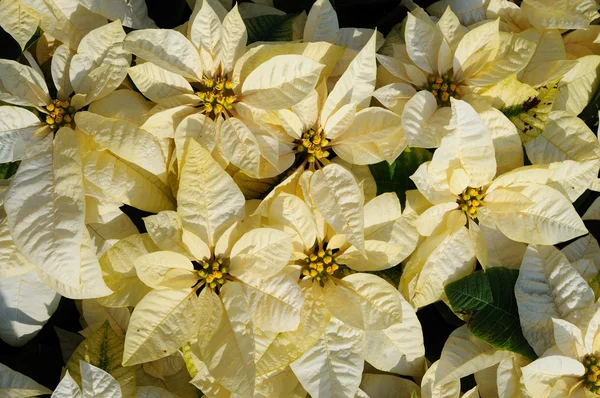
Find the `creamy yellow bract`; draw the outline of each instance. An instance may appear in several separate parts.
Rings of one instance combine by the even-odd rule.
[[[203,147],[192,139],[188,139],[183,156],[177,211],[162,212],[145,220],[150,236],[159,250],[135,258],[135,269],[140,280],[153,289],[136,305],[127,333],[123,360],[125,365],[134,365],[170,355],[187,342],[197,339],[199,354],[213,376],[224,386],[242,396],[252,396],[254,389],[253,337],[249,328],[254,322],[267,330],[278,331],[293,330],[298,326],[303,299],[300,290],[291,277],[280,272],[287,263],[291,253],[291,237],[284,232],[267,228],[260,228],[250,219],[244,219],[244,197],[232,180]],[[223,349],[232,361],[225,363],[220,360]],[[246,301],[246,295],[254,297],[252,304]]]
[[[455,130],[443,138],[431,161],[423,163],[412,177],[419,191],[411,196],[414,208],[422,209],[415,223],[419,233],[427,238],[417,249],[406,265],[401,281],[401,289],[413,304],[420,307],[442,298],[444,285],[472,272],[476,258],[484,268],[490,264],[488,245],[494,234],[505,235],[505,242],[523,242],[549,245],[574,238],[586,233],[586,228],[567,197],[560,191],[552,187],[551,171],[545,166],[524,166],[497,176],[494,141],[482,119],[466,102],[452,99],[452,125]],[[445,257],[445,253],[453,251],[461,255]],[[443,263],[436,261],[441,256],[448,259]]]
[[[277,141],[269,132],[258,127],[247,115],[252,113],[254,108],[268,110],[282,109],[294,105],[306,97],[316,85],[324,65],[306,56],[282,52],[277,56],[249,70],[244,68],[242,75],[235,71],[244,67],[239,61],[246,51],[247,32],[236,5],[222,20],[208,2],[198,2],[185,36],[174,30],[142,30],[130,33],[124,42],[124,47],[148,62],[130,68],[129,74],[136,85],[147,97],[158,103],[147,123],[150,129],[157,128],[164,129],[167,122],[171,130],[161,132],[180,143],[192,135],[211,151],[217,151],[225,164],[231,163],[253,177],[270,177],[284,171],[289,165],[284,158],[270,154]],[[182,123],[178,129],[173,124],[174,113]],[[192,129],[186,126],[203,126],[200,135],[197,128]]]

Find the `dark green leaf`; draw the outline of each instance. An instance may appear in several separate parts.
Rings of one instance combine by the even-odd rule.
[[[29,49],[41,36],[43,32],[42,31],[39,27],[34,34],[26,44],[25,49],[25,51]]]
[[[598,88],[590,101],[586,107],[579,115],[579,116],[594,133],[597,134],[598,126],[598,112],[600,109],[600,88]]]
[[[248,45],[258,41],[291,41],[293,38],[293,21],[297,14],[288,14],[286,15],[266,15],[250,18],[244,20],[248,33]]]
[[[21,162],[15,162],[11,163],[1,163],[0,166],[0,180],[5,180],[9,178],[15,174],[17,170],[20,163]]]
[[[409,178],[417,169],[424,162],[431,160],[432,154],[428,150],[421,148],[408,148],[390,165],[385,161],[374,165],[370,165],[369,167],[377,185],[377,195],[388,192],[396,192],[403,208],[405,204],[405,191],[416,188],[414,184]]]
[[[393,286],[397,288],[399,284],[401,275],[402,274],[400,266],[395,267],[391,268],[385,270],[372,272],[374,274],[380,277],[385,280]]]
[[[533,360],[537,357],[535,353],[524,337],[521,329],[516,300],[514,294],[514,287],[519,271],[500,267],[494,267],[485,271],[478,271],[468,276],[447,285],[445,291],[451,306],[454,311],[468,316],[467,326],[472,333],[496,348],[515,352]]]

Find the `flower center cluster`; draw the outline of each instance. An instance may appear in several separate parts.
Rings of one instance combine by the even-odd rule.
[[[302,138],[297,141],[296,151],[302,154],[306,154],[307,160],[312,163],[323,158],[327,158],[330,152],[324,149],[330,142],[324,137],[324,132],[311,129],[308,131],[303,133]]]
[[[204,282],[206,286],[214,290],[218,289],[225,283],[228,272],[226,264],[226,260],[219,258],[207,261],[194,262],[194,267],[198,270],[199,282]]]
[[[473,219],[477,219],[477,214],[478,208],[482,206],[485,195],[481,187],[476,188],[466,187],[462,193],[458,195],[457,203],[458,203],[460,209],[465,212],[466,215]]]
[[[586,371],[583,377],[585,387],[593,393],[600,395],[600,358],[587,354],[584,358],[582,362],[584,366]]]
[[[446,74],[445,73],[442,77],[438,76],[430,75],[428,78],[428,82],[424,89],[431,92],[436,98],[438,105],[443,106],[450,106],[450,98],[459,99],[460,92],[460,88],[452,82],[454,81],[453,77]]]
[[[213,119],[215,119],[221,114],[232,110],[233,106],[237,99],[237,98],[233,90],[233,83],[225,77],[220,77],[218,78],[204,78],[200,83],[200,88],[197,94],[204,108],[204,112]]]
[[[324,281],[329,275],[333,275],[334,272],[339,269],[339,265],[336,261],[334,256],[331,250],[325,250],[316,248],[314,253],[310,254],[305,260],[305,263],[302,267],[302,275],[307,278],[312,278],[317,281],[320,282]]]
[[[75,109],[71,106],[68,100],[63,101],[55,99],[52,103],[48,104],[45,108],[49,113],[42,115],[44,121],[48,125],[54,128],[59,128],[65,126],[70,126],[73,121],[73,116],[75,113]]]

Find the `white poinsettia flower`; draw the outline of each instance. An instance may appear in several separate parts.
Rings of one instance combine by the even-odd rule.
[[[594,315],[588,322],[575,324],[562,319],[552,318],[555,345],[546,351],[543,356],[526,366],[522,368],[522,380],[528,391],[532,396],[542,398],[560,396],[581,397],[595,397],[600,390],[600,382],[597,378],[600,374],[599,366],[600,348],[600,309],[597,309]]]
[[[126,36],[119,21],[95,29],[83,39],[76,52],[63,45],[58,48],[52,60],[51,70],[53,83],[57,90],[56,98],[51,98],[43,74],[33,59],[29,58],[31,67],[9,60],[0,60],[0,100],[12,106],[0,106],[0,112],[2,120],[0,162],[9,162],[23,159],[25,148],[61,127],[74,127],[74,114],[82,107],[107,95],[118,87],[126,76],[126,68],[130,65],[131,55],[122,49],[122,40]],[[35,110],[31,111],[18,107],[28,107]]]
[[[400,117],[392,112],[381,108],[368,107],[375,83],[375,35],[353,60],[328,96],[323,83],[307,99],[288,109],[277,111],[276,121],[290,152],[291,159],[296,165],[291,174],[272,191],[258,208],[258,212],[264,212],[273,198],[280,192],[295,194],[301,191],[304,198],[312,204],[338,233],[345,234],[348,241],[362,252],[364,248],[362,233],[362,223],[361,206],[349,206],[350,202],[363,204],[362,192],[372,185],[372,177],[364,166],[385,160],[391,163],[399,155],[406,145],[400,124]],[[334,151],[341,160],[328,161]],[[357,176],[362,181],[363,191],[357,183]],[[354,170],[356,177],[348,170]]]
[[[583,0],[559,2],[553,2],[546,0],[524,0],[520,6],[525,12],[531,24],[538,29],[587,29],[591,22],[600,17],[600,15],[597,10],[596,3],[592,0]]]
[[[60,300],[60,295],[44,283],[39,277],[35,267],[16,247],[10,235],[5,217],[0,223],[0,313],[4,314],[0,320],[0,339],[12,346],[22,346],[35,337],[57,308]],[[35,300],[30,299],[35,296]]]
[[[252,123],[252,117],[246,118],[242,116],[257,110],[284,109],[304,99],[314,89],[325,66],[306,56],[282,52],[251,66],[237,60],[246,52],[247,31],[236,6],[222,18],[208,2],[204,1],[197,4],[187,28],[187,37],[175,30],[147,29],[130,33],[124,41],[124,47],[147,62],[129,68],[129,75],[143,94],[159,104],[143,127],[150,131],[158,131],[166,137],[178,139],[183,142],[187,136],[192,136],[227,164],[229,162],[253,177],[268,177],[279,174],[289,166],[279,149],[278,140],[267,131]]]
[[[588,281],[596,276],[600,270],[600,246],[598,242],[591,233],[576,240],[563,248],[561,252],[584,279]]]
[[[291,276],[280,272],[287,264],[291,255],[291,238],[289,234],[272,228],[255,228],[255,222],[243,222],[245,201],[242,194],[228,174],[222,169],[205,149],[193,139],[189,139],[183,154],[177,211],[165,211],[145,219],[149,235],[160,250],[145,254],[135,259],[135,270],[140,280],[153,289],[142,298],[136,306],[131,318],[125,341],[124,364],[131,365],[158,359],[171,354],[184,344],[197,337],[201,358],[214,377],[231,391],[241,396],[252,396],[254,389],[254,340],[251,330],[252,322],[273,331],[293,330],[298,326],[302,304],[301,290]],[[222,355],[226,355],[228,361],[222,362]]]
[[[537,354],[541,355],[555,344],[554,337],[552,330],[553,319],[560,319],[581,326],[588,323],[598,308],[593,290],[588,283],[586,278],[580,274],[579,269],[572,265],[565,254],[552,246],[544,246],[530,245],[525,254],[515,286],[515,294],[524,335]],[[574,251],[574,249],[567,249],[567,253]]]
[[[305,389],[314,397],[351,396],[357,391],[364,360],[380,369],[396,373],[418,375],[422,367],[423,350],[421,330],[414,311],[393,286],[381,278],[365,272],[389,268],[397,264],[411,252],[418,238],[411,221],[413,216],[409,211],[403,214],[396,194],[384,194],[373,199],[364,207],[364,227],[366,258],[341,235],[299,197],[282,193],[273,200],[269,208],[266,224],[293,233],[294,259],[291,265],[299,275],[299,284],[304,291],[305,301],[299,329],[273,336],[269,348],[257,361],[257,377],[270,378],[283,372],[289,365]],[[320,382],[320,376],[331,381],[325,384]],[[315,374],[314,369],[321,369],[321,374]]]
[[[600,56],[593,49],[596,44],[593,43],[597,36],[590,32],[579,30],[574,31],[563,38],[558,29],[538,29],[530,28],[520,32],[520,36],[536,44],[534,52],[526,66],[516,74],[516,78],[510,77],[492,87],[486,88],[478,93],[493,97],[497,107],[508,107],[515,104],[523,105],[531,103],[536,97],[541,100],[542,104],[534,106],[529,113],[530,117],[545,122],[540,115],[551,111],[567,111],[573,116],[580,114],[592,98],[600,83],[600,78],[597,71],[600,60]],[[542,92],[546,91],[547,87],[551,88],[546,97],[542,99]],[[499,9],[496,17],[502,20],[503,16]],[[535,92],[534,88],[540,91],[539,95]],[[502,97],[502,101],[498,101],[498,97]],[[531,120],[523,119],[531,124]]]
[[[103,281],[96,254],[106,249],[106,243],[134,232],[134,226],[117,207],[124,202],[105,197],[99,190],[84,182],[84,158],[100,148],[97,144],[87,139],[77,130],[74,115],[84,104],[104,115],[111,107],[104,101],[125,77],[131,56],[123,50],[121,41],[126,35],[118,21],[94,30],[82,40],[76,53],[62,46],[53,59],[51,71],[57,92],[57,99],[51,99],[41,72],[34,62],[31,68],[9,60],[0,62],[2,89],[0,96],[5,102],[17,105],[0,107],[5,123],[2,134],[2,162],[23,160],[6,193],[5,204],[7,223],[15,245],[24,257],[36,265],[38,274],[46,284],[64,296],[80,299],[105,296],[111,293]],[[124,171],[130,176],[132,167],[126,166]],[[133,111],[137,111],[135,102],[130,102]],[[147,186],[156,187],[156,183],[147,182]],[[113,177],[115,164],[110,164]],[[104,152],[97,152],[95,156],[103,156]],[[28,106],[32,111],[17,107]]]
[[[535,50],[535,43],[514,34],[499,31],[499,20],[484,23],[470,30],[460,24],[455,14],[448,8],[436,24],[422,9],[417,9],[408,14],[405,31],[405,44],[394,44],[394,57],[378,55],[378,61],[399,81],[377,89],[374,95],[383,105],[402,115],[402,123],[409,145],[419,147],[438,147],[442,137],[448,133],[447,126],[451,116],[450,104],[452,98],[471,101],[469,94],[488,86],[496,84],[522,70],[527,65]]]
[[[583,46],[576,42],[581,39],[576,35],[563,37],[558,30],[552,29],[543,30],[539,29],[528,29],[519,34],[524,38],[536,43],[536,49],[527,66],[516,75],[519,81],[523,83],[539,89],[541,86],[553,84],[558,80],[557,87],[558,91],[551,110],[557,111],[562,110],[567,111],[574,115],[579,115],[592,98],[599,83],[597,68],[600,61],[600,55],[583,53],[581,57],[573,55],[572,52]],[[577,33],[582,31],[573,31]]]
[[[456,380],[442,384],[440,383],[436,373],[440,363],[439,360],[432,364],[424,375],[421,381],[421,391],[420,398],[458,398],[461,396],[460,381]],[[468,394],[477,394],[477,395],[465,395],[466,397],[475,398],[479,398],[477,391],[473,392],[469,392]]]
[[[344,51],[328,78],[328,88],[332,89],[339,78],[348,67],[350,63],[359,52],[369,43],[372,36],[376,33],[376,40],[375,51],[379,50],[384,43],[383,36],[380,32],[376,32],[372,29],[347,27],[340,27],[336,11],[329,0],[317,0],[312,6],[307,16],[302,32],[302,39],[304,43],[324,41],[344,47]]]
[[[428,7],[427,11],[439,18],[449,6],[457,15],[462,24],[469,25],[481,22],[489,19],[502,18],[502,24],[524,30],[532,26],[538,29],[587,29],[592,21],[600,17],[595,2],[591,0],[579,0],[571,2],[552,2],[545,0],[525,0],[520,2],[520,6],[506,0],[470,0],[466,1],[454,0],[441,0]]]
[[[154,23],[148,16],[148,11],[144,1],[136,0],[132,1],[116,0],[107,1],[83,0],[46,0],[42,2],[31,0],[6,0],[0,6],[0,26],[14,38],[23,50],[38,28],[48,34],[71,49],[75,51],[83,38],[93,30],[107,24],[107,19],[114,21],[120,20],[123,25],[132,28],[155,27]]]
[[[567,111],[552,111],[549,115],[546,125],[539,135],[524,144],[528,159],[535,165],[548,165],[549,175],[549,185],[562,192],[573,202],[587,189],[588,189],[597,178],[600,167],[600,144],[596,136],[582,120]]]
[[[523,356],[504,350],[499,350],[473,335],[465,325],[452,332],[444,345],[440,359],[426,372],[422,383],[423,397],[459,397],[460,387],[460,379],[473,374],[478,385],[475,389],[481,397],[494,396],[517,398],[533,398],[527,392],[521,381],[521,367],[532,362]],[[475,394],[472,389],[469,393]],[[467,396],[467,392],[463,397]]]
[[[300,166],[312,169],[331,155],[330,150],[350,164],[366,165],[386,161],[391,164],[407,146],[401,126],[401,118],[392,112],[382,108],[370,107],[370,99],[375,86],[376,72],[376,64],[375,51],[376,37],[374,33],[368,42],[352,61],[344,73],[329,93],[323,83],[308,97],[290,109],[281,110],[277,113],[279,126],[288,137],[284,139],[299,159]]]
[[[454,131],[443,138],[431,161],[422,164],[412,177],[420,193],[419,204],[412,204],[419,214],[415,224],[420,234],[427,237],[418,247],[406,265],[401,280],[401,290],[413,304],[420,307],[442,298],[444,285],[471,272],[476,257],[485,268],[489,264],[487,241],[483,231],[487,226],[490,235],[496,230],[508,238],[507,245],[510,241],[545,244],[554,244],[585,234],[587,230],[568,199],[560,192],[548,185],[549,173],[547,168],[532,166],[518,168],[496,177],[497,166],[493,141],[487,128],[474,109],[462,101],[452,99],[452,106]],[[443,268],[438,262],[441,257],[446,264]]]
[[[67,371],[59,384],[54,391],[51,398],[58,398],[67,397],[78,398],[91,396],[101,398],[120,398],[123,396],[119,383],[110,374],[103,370],[84,361],[80,361],[81,388],[75,381]]]
[[[516,33],[524,31],[532,27],[525,11],[518,5],[508,0],[490,0],[487,4],[485,11],[485,19],[493,20],[499,18],[500,20],[500,26],[503,31],[514,32]]]
[[[0,24],[19,44],[23,49],[39,27],[62,43],[68,46],[71,50],[75,51],[83,37],[93,30],[107,24],[107,19],[101,15],[95,13],[84,7],[76,0],[50,0],[41,2],[33,0],[8,0],[1,3],[0,10]]]

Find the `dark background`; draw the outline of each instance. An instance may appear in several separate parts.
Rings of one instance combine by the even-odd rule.
[[[54,389],[60,380],[61,368],[64,364],[56,328],[76,333],[82,328],[79,322],[79,314],[73,300],[62,298],[58,309],[36,337],[23,347],[17,348],[11,347],[0,340],[0,362],[27,375],[48,388]],[[335,0],[331,0],[336,9],[341,27],[361,27],[376,28],[386,35],[393,26],[403,20],[407,11],[397,0]],[[444,343],[451,332],[463,323],[443,304],[437,303],[421,309],[418,313],[423,329],[427,356],[432,362],[438,359]],[[184,0],[146,0],[151,18],[162,28],[172,28],[188,21],[191,11]],[[16,42],[0,28],[0,58],[19,59],[20,49]],[[308,11],[314,0],[275,0],[275,6],[289,13]],[[593,102],[581,115],[595,133],[597,120],[598,101],[595,97]],[[578,210],[581,215],[598,195],[588,191],[578,202]],[[600,239],[600,221],[586,222],[587,227],[594,233],[596,239]],[[143,215],[135,209],[123,209],[132,217],[138,226],[144,225],[140,222]],[[472,377],[464,381],[464,387],[471,387],[474,383]],[[416,1],[424,8],[434,1]]]

